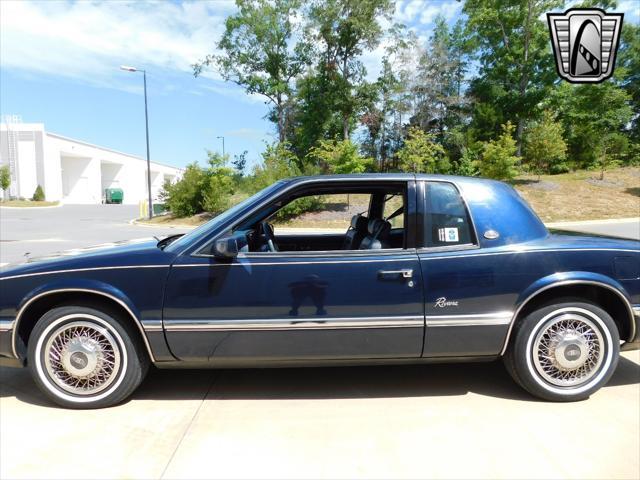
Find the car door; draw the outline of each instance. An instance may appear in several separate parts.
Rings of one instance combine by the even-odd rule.
[[[171,269],[166,288],[163,319],[167,340],[173,354],[182,360],[211,363],[222,366],[238,366],[255,364],[386,358],[415,358],[421,355],[424,330],[424,303],[419,261],[415,247],[409,242],[402,248],[372,250],[242,253],[229,262],[221,261],[211,256],[193,255],[179,257]],[[415,185],[413,181],[406,185],[407,217],[415,219]],[[415,234],[408,225],[407,239]]]

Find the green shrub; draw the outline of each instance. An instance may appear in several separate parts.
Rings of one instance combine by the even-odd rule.
[[[408,134],[401,149],[397,153],[399,167],[403,172],[418,173],[448,173],[450,169],[450,165],[443,147],[436,140],[434,134],[429,134],[417,127],[410,127]]]
[[[8,165],[4,165],[0,166],[0,187],[3,191],[7,191],[9,188],[11,184],[11,180],[10,169]]]
[[[541,174],[548,173],[556,174],[568,171],[568,166],[565,162],[566,158],[567,146],[563,137],[562,124],[556,121],[551,112],[547,110],[539,121],[532,123],[527,130],[524,143],[525,158],[531,170],[538,175],[538,180]]]
[[[166,182],[160,195],[173,215],[180,217],[192,216],[203,211],[204,194],[205,186],[207,180],[205,172],[196,162],[187,166],[181,179],[173,184]]]
[[[236,186],[233,169],[226,167],[228,157],[214,152],[208,152],[208,168],[202,168],[196,163],[188,165],[182,178],[174,184],[166,181],[160,194],[160,198],[165,202],[172,214],[178,217],[191,216],[205,211],[214,214],[218,214],[230,206],[231,197],[234,193]]]
[[[320,210],[323,204],[321,198],[316,196],[306,196],[294,200],[280,209],[276,214],[275,218],[280,221],[285,221],[296,217],[302,214],[309,212]]]
[[[498,138],[485,144],[479,164],[479,169],[482,176],[499,180],[512,180],[518,173],[516,167],[518,160],[516,153],[517,149],[515,140],[513,137],[514,126],[508,122],[502,126],[503,132]]]
[[[43,190],[41,186],[39,185],[38,185],[32,197],[32,201],[44,201],[45,199],[45,195]]]
[[[337,141],[321,140],[316,147],[311,149],[306,158],[310,160],[327,172],[337,174],[353,174],[362,173],[374,170],[374,161],[370,158],[362,157],[358,151],[358,146],[349,140]]]

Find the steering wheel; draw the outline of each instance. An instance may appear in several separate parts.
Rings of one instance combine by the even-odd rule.
[[[267,221],[263,221],[261,224],[262,231],[265,237],[269,251],[272,252],[278,252],[279,250],[275,241],[275,237],[273,228]]]

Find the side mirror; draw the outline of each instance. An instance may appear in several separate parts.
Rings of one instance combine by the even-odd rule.
[[[238,254],[238,247],[236,238],[232,237],[223,237],[218,239],[214,242],[213,249],[213,255],[218,258],[224,259],[228,259],[235,258]]]

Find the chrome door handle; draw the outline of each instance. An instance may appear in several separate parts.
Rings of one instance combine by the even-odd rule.
[[[399,270],[381,270],[378,272],[378,276],[383,278],[388,277],[398,277],[398,276],[402,278],[409,279],[413,277],[413,269],[403,269]]]

